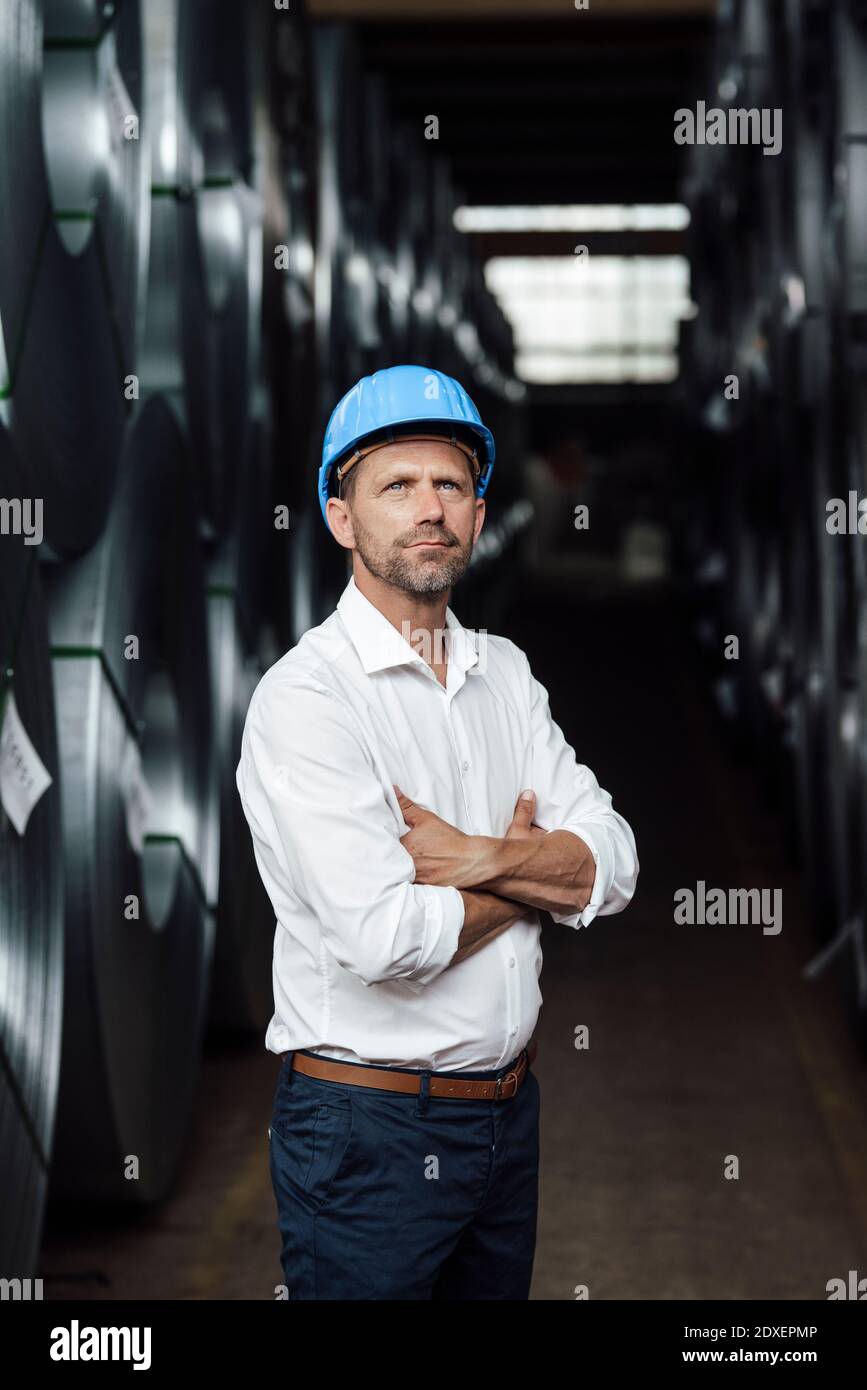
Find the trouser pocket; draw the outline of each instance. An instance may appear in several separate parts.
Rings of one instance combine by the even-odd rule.
[[[309,1206],[318,1206],[326,1200],[332,1184],[343,1165],[350,1143],[353,1127],[353,1111],[348,1089],[335,1085],[333,1093],[322,1083],[309,1082],[300,1074],[296,1074],[288,1085],[281,1077],[275,1096],[271,1124],[272,1155],[281,1177],[300,1200]]]

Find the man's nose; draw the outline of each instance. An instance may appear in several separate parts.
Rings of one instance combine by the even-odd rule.
[[[431,483],[423,483],[416,489],[415,498],[414,519],[417,524],[422,521],[438,521],[443,519],[445,514],[440,495],[438,489]]]

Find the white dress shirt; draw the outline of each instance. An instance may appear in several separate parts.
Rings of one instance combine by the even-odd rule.
[[[521,790],[530,786],[537,795],[534,821],[544,829],[570,828],[589,846],[597,868],[592,896],[584,910],[552,917],[571,928],[624,909],[634,893],[638,867],[634,835],[590,770],[580,763],[550,714],[546,689],[533,677],[526,655],[508,638],[464,629],[449,607],[446,616],[447,683],[445,687],[403,634],[363,595],[351,577],[333,613],[265,672],[249,703],[236,779],[261,875],[276,915],[273,975],[275,1008],[264,1043],[275,1054],[305,1047],[342,1060],[440,1070],[494,1069],[513,1059],[531,1039],[542,998],[537,981],[542,964],[540,915],[535,908],[474,954],[451,967],[465,913],[457,888],[415,884],[413,859],[399,840],[408,831],[392,786],[467,833],[504,836]]]

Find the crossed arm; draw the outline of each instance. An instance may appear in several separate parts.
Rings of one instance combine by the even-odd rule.
[[[586,843],[569,829],[547,832],[531,822],[536,797],[522,794],[505,837],[474,836],[462,832],[426,808],[420,807],[395,786],[404,821],[412,828],[400,840],[414,860],[416,883],[457,887],[464,901],[464,924],[453,964],[473,953],[522,917],[527,906],[565,914],[585,907],[591,896],[596,870],[594,858]]]
[[[519,799],[512,825],[504,838],[465,834],[426,808],[418,806],[395,785],[404,820],[412,828],[400,840],[414,860],[417,883],[468,889],[484,889],[551,912],[566,913],[583,909],[589,901],[595,878],[595,863],[589,847],[576,833],[565,829],[547,832],[531,823],[535,798]]]
[[[284,897],[295,896],[318,924],[324,946],[340,965],[368,984],[399,980],[416,992],[536,907],[549,911],[556,922],[584,926],[599,913],[619,912],[631,899],[638,867],[632,832],[550,719],[544,687],[531,684],[532,732],[531,777],[538,779],[540,803],[520,801],[503,838],[467,835],[403,795],[399,788],[385,797],[380,776],[352,706],[316,680],[289,671],[261,682],[248,711],[236,780],[260,865],[279,919]],[[397,808],[411,829],[400,838],[396,823]],[[534,809],[553,829],[533,824]]]

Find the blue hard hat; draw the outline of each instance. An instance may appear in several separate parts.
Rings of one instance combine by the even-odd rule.
[[[326,427],[318,483],[319,500],[323,518],[328,526],[325,508],[329,495],[329,481],[333,468],[370,437],[381,433],[389,441],[393,430],[416,424],[434,427],[431,432],[442,432],[447,439],[450,428],[465,438],[469,435],[479,442],[479,473],[476,483],[476,496],[483,496],[489,483],[495,457],[495,442],[491,431],[484,425],[473,401],[457,380],[432,368],[404,364],[381,370],[360,379],[343,397],[333,411]]]

